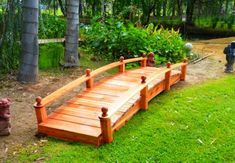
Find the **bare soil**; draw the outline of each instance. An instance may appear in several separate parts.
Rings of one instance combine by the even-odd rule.
[[[84,70],[77,68],[78,69],[67,70],[61,73],[41,72],[38,82],[34,84],[30,84],[26,85],[17,82],[15,75],[10,75],[6,76],[0,80],[0,97],[8,97],[12,100],[11,111],[12,132],[10,136],[4,137],[0,137],[0,162],[5,160],[9,154],[15,154],[21,147],[30,143],[38,142],[38,140],[35,135],[37,128],[35,113],[33,108],[33,104],[36,97],[40,95],[40,96],[44,97],[50,93],[63,86],[81,75]],[[235,37],[231,38],[207,40],[193,41],[194,48],[193,52],[202,55],[200,56],[205,56],[209,54],[213,54],[212,56],[195,64],[189,64],[188,69],[187,81],[179,85],[181,86],[197,84],[210,79],[216,79],[221,77],[225,75],[223,71],[225,62],[223,51],[224,47],[230,42],[235,39]]]

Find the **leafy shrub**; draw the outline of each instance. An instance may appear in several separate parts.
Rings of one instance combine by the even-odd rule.
[[[62,18],[55,16],[47,14],[43,14],[40,16],[39,27],[39,38],[63,38],[65,36],[66,24],[66,20]]]
[[[92,23],[90,27],[86,27],[81,31],[83,36],[85,40],[85,47],[97,57],[109,59],[117,59],[121,56],[128,58],[137,57],[144,53],[154,52],[158,63],[162,63],[167,61],[176,62],[184,58],[185,54],[183,49],[184,42],[177,31],[172,30],[158,29],[152,23],[146,28],[137,28],[131,23],[127,23],[112,19],[107,19],[104,23],[100,22],[99,23],[96,18]]]
[[[63,59],[64,55],[64,48],[62,44],[51,43],[49,44],[40,46],[39,63],[39,68],[41,69],[54,68],[59,67],[59,64],[62,59]]]

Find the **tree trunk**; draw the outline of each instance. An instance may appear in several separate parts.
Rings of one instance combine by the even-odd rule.
[[[105,1],[103,0],[101,0],[101,15],[104,21],[105,17],[105,11],[106,13],[105,8]]]
[[[234,11],[235,9],[235,0],[234,0],[233,9]]]
[[[187,0],[187,7],[186,12],[187,16],[185,17],[187,17],[187,21],[185,22],[189,25],[193,25],[193,19],[194,7],[196,0]]]
[[[64,67],[74,67],[78,66],[78,34],[79,16],[79,0],[68,0],[67,3],[67,27],[65,41],[65,52],[64,63]]]
[[[64,5],[63,4],[62,0],[58,0],[61,11],[65,17],[67,15],[65,9]]]
[[[95,16],[96,12],[96,3],[94,1],[92,4],[92,16]]]
[[[81,16],[83,16],[83,11],[82,13],[83,9],[82,0],[80,0],[79,3],[79,16],[83,17]]]
[[[38,48],[38,17],[39,11],[38,13],[39,1],[37,0],[23,0],[23,22],[22,35],[22,39],[21,44],[22,42],[21,62],[20,68],[18,76],[18,80],[22,82],[34,82],[37,80],[38,72],[38,53],[39,55]]]
[[[176,9],[175,5],[175,1],[172,1],[172,12],[171,16],[174,17],[175,15],[175,9]]]
[[[165,0],[163,3],[163,16],[166,16],[167,8],[167,1]]]
[[[182,0],[177,0],[177,8],[178,16],[182,17]]]

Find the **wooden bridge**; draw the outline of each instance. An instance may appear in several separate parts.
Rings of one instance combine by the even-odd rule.
[[[165,67],[160,68],[148,67],[146,58],[140,57],[142,58],[137,58],[125,60],[122,57],[119,62],[112,63],[93,71],[87,69],[85,75],[75,80],[44,98],[38,97],[34,106],[36,113],[38,125],[38,132],[45,135],[69,141],[77,141],[85,143],[93,144],[98,146],[104,143],[110,143],[113,139],[113,133],[125,125],[130,118],[141,109],[147,110],[149,101],[164,90],[169,91],[171,86],[179,81],[185,81],[187,61],[173,65],[169,64]],[[59,98],[70,92],[83,83],[86,83],[86,88],[48,115],[46,109],[50,104]],[[113,69],[114,68],[119,68],[119,73],[106,78],[96,83],[94,82],[94,78],[108,70]],[[137,69],[126,71],[125,65],[132,62],[140,62],[141,67]]]

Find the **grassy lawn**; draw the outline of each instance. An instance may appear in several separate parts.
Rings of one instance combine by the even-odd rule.
[[[42,158],[49,162],[154,162],[158,161],[165,162],[177,162],[181,161],[188,162],[230,162],[235,161],[235,77],[231,75],[219,80],[207,82],[198,86],[186,87],[182,89],[175,89],[171,92],[163,93],[151,102],[148,111],[141,111],[133,118],[120,130],[114,134],[114,139],[113,143],[104,145],[99,148],[78,143],[71,143],[49,138],[46,144],[40,147],[36,146],[30,146],[21,150],[15,159],[25,162],[30,162]]]

